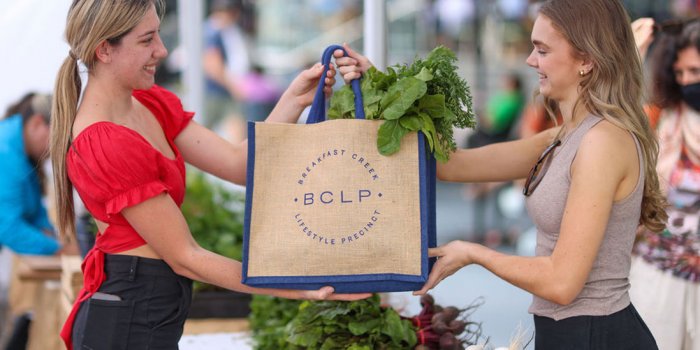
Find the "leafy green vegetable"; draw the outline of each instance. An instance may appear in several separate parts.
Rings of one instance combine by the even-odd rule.
[[[299,311],[299,306],[302,302],[298,300],[291,300],[260,295],[254,295],[251,304],[251,313],[248,319],[252,331],[256,349],[266,349],[295,350],[300,348],[286,341],[288,334],[286,328],[289,323],[295,318]]]
[[[378,143],[378,148],[381,154],[393,154],[399,150],[401,140],[408,131],[406,128],[402,127],[400,122],[395,120],[388,120],[379,127],[377,145]]]
[[[410,349],[417,343],[415,329],[410,321],[402,319],[394,309],[381,307],[378,294],[368,299],[351,302],[321,301],[290,301],[276,298],[255,296],[253,300],[250,322],[257,349],[271,349],[294,350],[301,349],[344,350],[369,350]]]
[[[427,83],[414,77],[407,77],[399,80],[395,84],[391,86],[381,100],[379,105],[383,106],[383,119],[390,120],[394,120],[399,118],[405,114],[408,109],[412,106],[414,102],[423,96],[427,90]]]
[[[447,162],[450,152],[456,150],[456,144],[453,138],[453,128],[475,127],[475,121],[470,90],[465,80],[458,76],[455,63],[457,59],[454,53],[447,48],[440,46],[429,53],[425,59],[417,59],[410,65],[398,65],[387,68],[386,74],[372,67],[364,74],[361,86],[363,97],[366,120],[387,120],[379,130],[377,146],[382,155],[391,155],[400,149],[400,141],[408,132],[420,130],[425,136],[431,150],[438,160]],[[329,119],[355,118],[353,95],[350,86],[345,86],[332,96],[328,113]],[[389,123],[396,120],[400,123]]]

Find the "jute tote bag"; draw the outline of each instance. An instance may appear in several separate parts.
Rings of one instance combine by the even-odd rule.
[[[379,154],[377,148],[377,131],[382,122],[365,120],[359,81],[353,81],[357,119],[325,120],[325,98],[321,79],[306,124],[248,123],[248,157],[242,282],[250,286],[279,288],[314,289],[331,284],[337,292],[383,292],[417,290],[426,282],[430,267],[427,249],[435,246],[435,160],[425,147],[423,135],[415,132],[404,137],[399,152],[388,157]],[[334,44],[324,52],[322,61],[327,70],[333,51],[343,48]]]

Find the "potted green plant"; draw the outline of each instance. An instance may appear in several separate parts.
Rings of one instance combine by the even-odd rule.
[[[193,171],[188,173],[187,184],[187,194],[182,206],[182,211],[194,238],[203,248],[227,257],[240,261],[242,257],[244,205],[245,197],[244,193],[229,190],[205,177],[203,173]],[[194,282],[193,291],[193,299],[189,314],[190,318],[233,318],[246,317],[250,311],[250,295],[222,289],[218,287],[199,282]]]

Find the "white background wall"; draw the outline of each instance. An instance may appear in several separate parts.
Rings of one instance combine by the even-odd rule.
[[[68,47],[63,36],[67,12],[71,2],[70,0],[0,0],[0,79],[2,83],[0,90],[0,113],[4,114],[8,106],[30,90],[45,93],[52,92],[56,75],[61,64],[68,53]]]

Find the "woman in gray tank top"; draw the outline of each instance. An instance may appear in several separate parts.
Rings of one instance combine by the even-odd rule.
[[[466,265],[479,264],[506,281],[533,294],[533,301],[529,311],[535,315],[536,349],[657,349],[654,338],[631,304],[628,295],[631,252],[636,230],[641,225],[653,231],[662,230],[665,224],[664,202],[655,169],[658,146],[642,108],[642,71],[627,13],[618,0],[549,0],[542,5],[531,35],[534,48],[526,62],[539,74],[539,93],[556,106],[564,121],[556,140],[539,156],[538,138],[457,151],[446,164],[438,164],[438,177],[444,180],[464,182],[509,180],[527,178],[524,192],[529,213],[537,228],[536,257],[509,256],[472,242],[456,241],[431,250],[431,255],[438,257],[428,282],[417,294],[423,294],[445,278]]]

